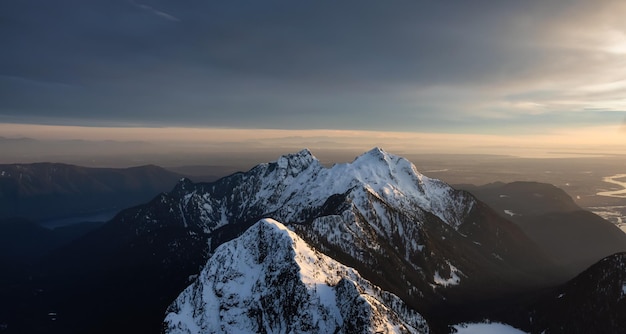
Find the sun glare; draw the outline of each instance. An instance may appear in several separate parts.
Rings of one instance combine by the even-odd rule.
[[[607,34],[606,42],[606,46],[605,48],[607,52],[614,54],[620,54],[618,55],[626,54],[626,34],[622,31],[614,30],[610,30]]]

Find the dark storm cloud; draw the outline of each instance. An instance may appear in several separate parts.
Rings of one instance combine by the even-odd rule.
[[[522,77],[542,64],[553,62],[562,55],[549,48],[538,48],[527,45],[546,22],[563,11],[563,2],[572,7],[573,2],[509,1],[222,1],[61,0],[57,1],[7,0],[0,4],[0,41],[5,51],[0,54],[0,122],[21,117],[25,120],[63,123],[66,119],[121,123],[247,127],[400,129],[427,129],[434,124],[443,128],[446,118],[433,117],[433,113],[459,112],[427,100],[407,101],[407,91],[444,86],[478,86],[508,81],[512,77]]]

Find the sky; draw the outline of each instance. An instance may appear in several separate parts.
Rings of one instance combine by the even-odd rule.
[[[542,151],[563,150],[626,153],[626,19],[626,2],[621,0],[433,1],[312,1],[102,0],[4,0],[0,6],[0,136],[10,138],[181,141],[219,145],[223,143],[282,145],[289,143],[367,146],[389,146],[419,151],[497,153],[533,148]]]

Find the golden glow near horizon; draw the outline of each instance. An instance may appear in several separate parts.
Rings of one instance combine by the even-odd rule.
[[[626,109],[626,0],[542,2],[482,6],[465,2],[441,7],[438,1],[416,5],[453,15],[433,16],[427,14],[416,21],[399,6],[372,22],[368,15],[347,17],[350,24],[330,25],[336,32],[330,42],[327,29],[317,29],[329,11],[314,11],[318,20],[299,20],[300,7],[284,8],[292,19],[273,21],[271,16],[247,24],[246,37],[230,41],[203,34],[188,34],[190,45],[178,42],[178,36],[195,27],[196,21],[181,18],[164,42],[154,38],[137,48],[127,43],[115,43],[116,39],[135,40],[137,27],[160,36],[159,32],[140,25],[129,27],[128,36],[117,30],[106,42],[121,48],[114,53],[134,57],[120,57],[88,52],[77,54],[72,50],[87,40],[80,31],[85,27],[107,31],[83,20],[68,20],[68,30],[48,31],[45,25],[24,26],[29,20],[12,20],[7,28],[22,32],[26,26],[34,37],[48,39],[61,31],[70,33],[69,43],[44,64],[32,57],[22,60],[24,54],[39,54],[40,43],[25,43],[19,34],[6,33],[15,51],[5,66],[25,69],[0,74],[0,85],[8,89],[0,106],[0,120],[17,123],[155,125],[163,128],[2,125],[0,136],[52,139],[77,139],[163,142],[178,145],[239,146],[295,147],[299,146],[368,148],[374,145],[417,151],[530,154],[558,150],[584,150],[618,152],[623,147]],[[239,11],[226,11],[223,29],[240,29]],[[298,42],[274,34],[277,28],[306,32]],[[318,130],[329,127],[415,131],[397,132]],[[170,124],[223,126],[231,129],[166,127]],[[217,48],[198,50],[194,45],[209,37]],[[249,126],[286,128],[316,127],[308,130],[242,129]],[[365,28],[377,31],[376,37],[351,38]],[[265,48],[254,40],[275,40],[277,48]],[[181,57],[170,57],[153,52],[163,47]],[[362,13],[378,13],[379,8],[364,4]],[[32,70],[59,63],[67,66],[44,71]],[[224,63],[219,45],[233,52]],[[312,57],[309,51],[319,49],[323,57]],[[80,13],[64,11],[69,19]],[[457,14],[467,15],[468,20],[457,20]],[[417,8],[407,3],[406,11]],[[413,28],[425,32],[413,35]],[[109,73],[125,72],[124,77]],[[28,15],[20,10],[13,15]],[[75,64],[100,64],[83,67]],[[207,62],[195,61],[206,56]],[[338,57],[325,57],[336,52]]]
[[[161,144],[165,147],[174,147],[195,152],[213,152],[231,150],[235,152],[245,152],[260,148],[273,148],[294,151],[306,147],[314,150],[335,150],[340,149],[364,151],[376,146],[383,147],[388,151],[400,154],[437,153],[450,154],[501,154],[528,157],[542,157],[567,156],[568,152],[572,154],[626,154],[626,135],[621,125],[557,130],[548,133],[521,135],[496,135],[474,134],[393,132],[346,130],[295,130],[249,129],[193,128],[172,127],[154,128],[131,127],[127,128],[38,125],[18,124],[0,124],[0,132],[4,137],[13,138],[25,137],[41,140],[78,140],[101,141],[107,140],[122,141],[138,141]]]

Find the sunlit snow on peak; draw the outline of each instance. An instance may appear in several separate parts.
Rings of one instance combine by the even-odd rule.
[[[361,332],[408,333],[428,333],[428,328],[422,316],[407,308],[397,296],[384,292],[364,279],[354,270],[313,249],[299,237],[282,224],[272,219],[262,219],[237,238],[218,247],[196,281],[183,292],[169,308],[165,321],[168,333],[191,333],[206,332],[251,333],[255,332],[278,333],[296,332],[301,333]]]

